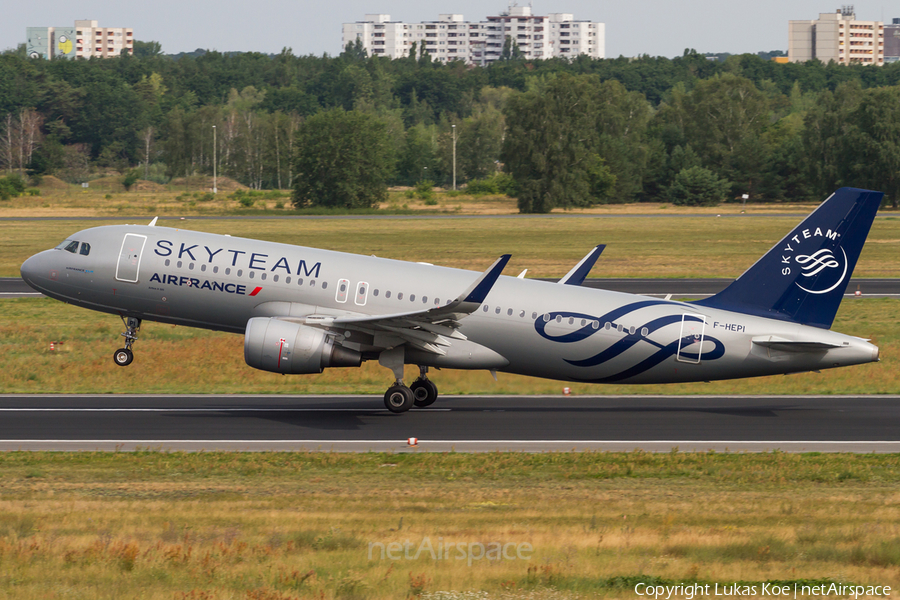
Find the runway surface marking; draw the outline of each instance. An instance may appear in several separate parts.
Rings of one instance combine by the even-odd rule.
[[[736,445],[747,444],[828,444],[843,445],[860,444],[864,445],[885,444],[900,445],[900,440],[870,441],[860,441],[806,440],[800,441],[770,440],[504,440],[453,440],[433,439],[425,440],[417,438],[418,444],[630,444],[670,444],[675,445],[698,444],[732,444]],[[45,439],[0,439],[0,443],[138,443],[247,444],[269,443],[292,444],[407,444],[408,440],[388,439],[353,440],[333,439],[180,439]]]
[[[172,412],[202,413],[209,412],[297,412],[301,413],[310,412],[344,412],[391,413],[387,409],[369,408],[295,408],[274,406],[269,408],[236,407],[180,408],[0,408],[0,412],[157,412],[161,413]],[[431,412],[450,412],[454,409],[446,408],[430,408],[426,410],[417,410],[416,414],[423,414]]]

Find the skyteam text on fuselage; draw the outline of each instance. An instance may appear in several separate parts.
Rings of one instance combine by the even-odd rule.
[[[114,361],[123,367],[133,362],[133,348],[142,321],[147,320],[244,334],[245,360],[251,367],[284,374],[313,374],[330,367],[354,367],[373,359],[392,371],[396,382],[385,393],[385,404],[393,413],[430,405],[438,398],[437,386],[426,376],[430,367],[500,371],[575,382],[644,384],[704,381],[809,371],[878,361],[878,348],[863,339],[829,331],[883,195],[877,192],[842,187],[720,294],[693,303],[584,288],[580,286],[604,248],[599,245],[557,283],[500,276],[510,257],[505,254],[483,273],[156,226],[118,225],[97,227],[78,232],[55,248],[30,257],[20,268],[24,281],[45,295],[79,306],[123,317],[125,346],[114,353]],[[409,388],[402,382],[405,363],[419,366],[421,375]]]

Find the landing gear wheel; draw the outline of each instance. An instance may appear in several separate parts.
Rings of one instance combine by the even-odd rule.
[[[415,399],[413,392],[407,387],[403,385],[395,385],[388,389],[384,396],[385,407],[393,413],[402,413],[407,411],[413,406]]]
[[[409,387],[415,396],[414,405],[421,408],[429,406],[437,400],[438,396],[438,390],[436,384],[429,379],[425,379],[419,378]]]
[[[137,338],[141,323],[140,319],[133,317],[129,317],[121,316],[123,322],[126,326],[126,331],[121,334],[125,339],[125,347],[120,349],[116,350],[113,357],[116,364],[123,367],[131,364],[134,358],[132,347]]]
[[[113,358],[115,363],[119,366],[127,366],[131,364],[134,358],[133,352],[130,349],[124,348],[115,351]]]

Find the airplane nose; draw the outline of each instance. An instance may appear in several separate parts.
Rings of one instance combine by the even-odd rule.
[[[42,277],[46,277],[49,273],[45,267],[46,266],[45,251],[28,258],[21,266],[20,271],[22,279],[33,288],[35,288],[37,280]]]

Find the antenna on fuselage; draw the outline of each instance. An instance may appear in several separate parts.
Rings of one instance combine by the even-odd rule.
[[[156,217],[154,217],[148,226],[153,227],[155,226],[158,220],[158,216]]]

